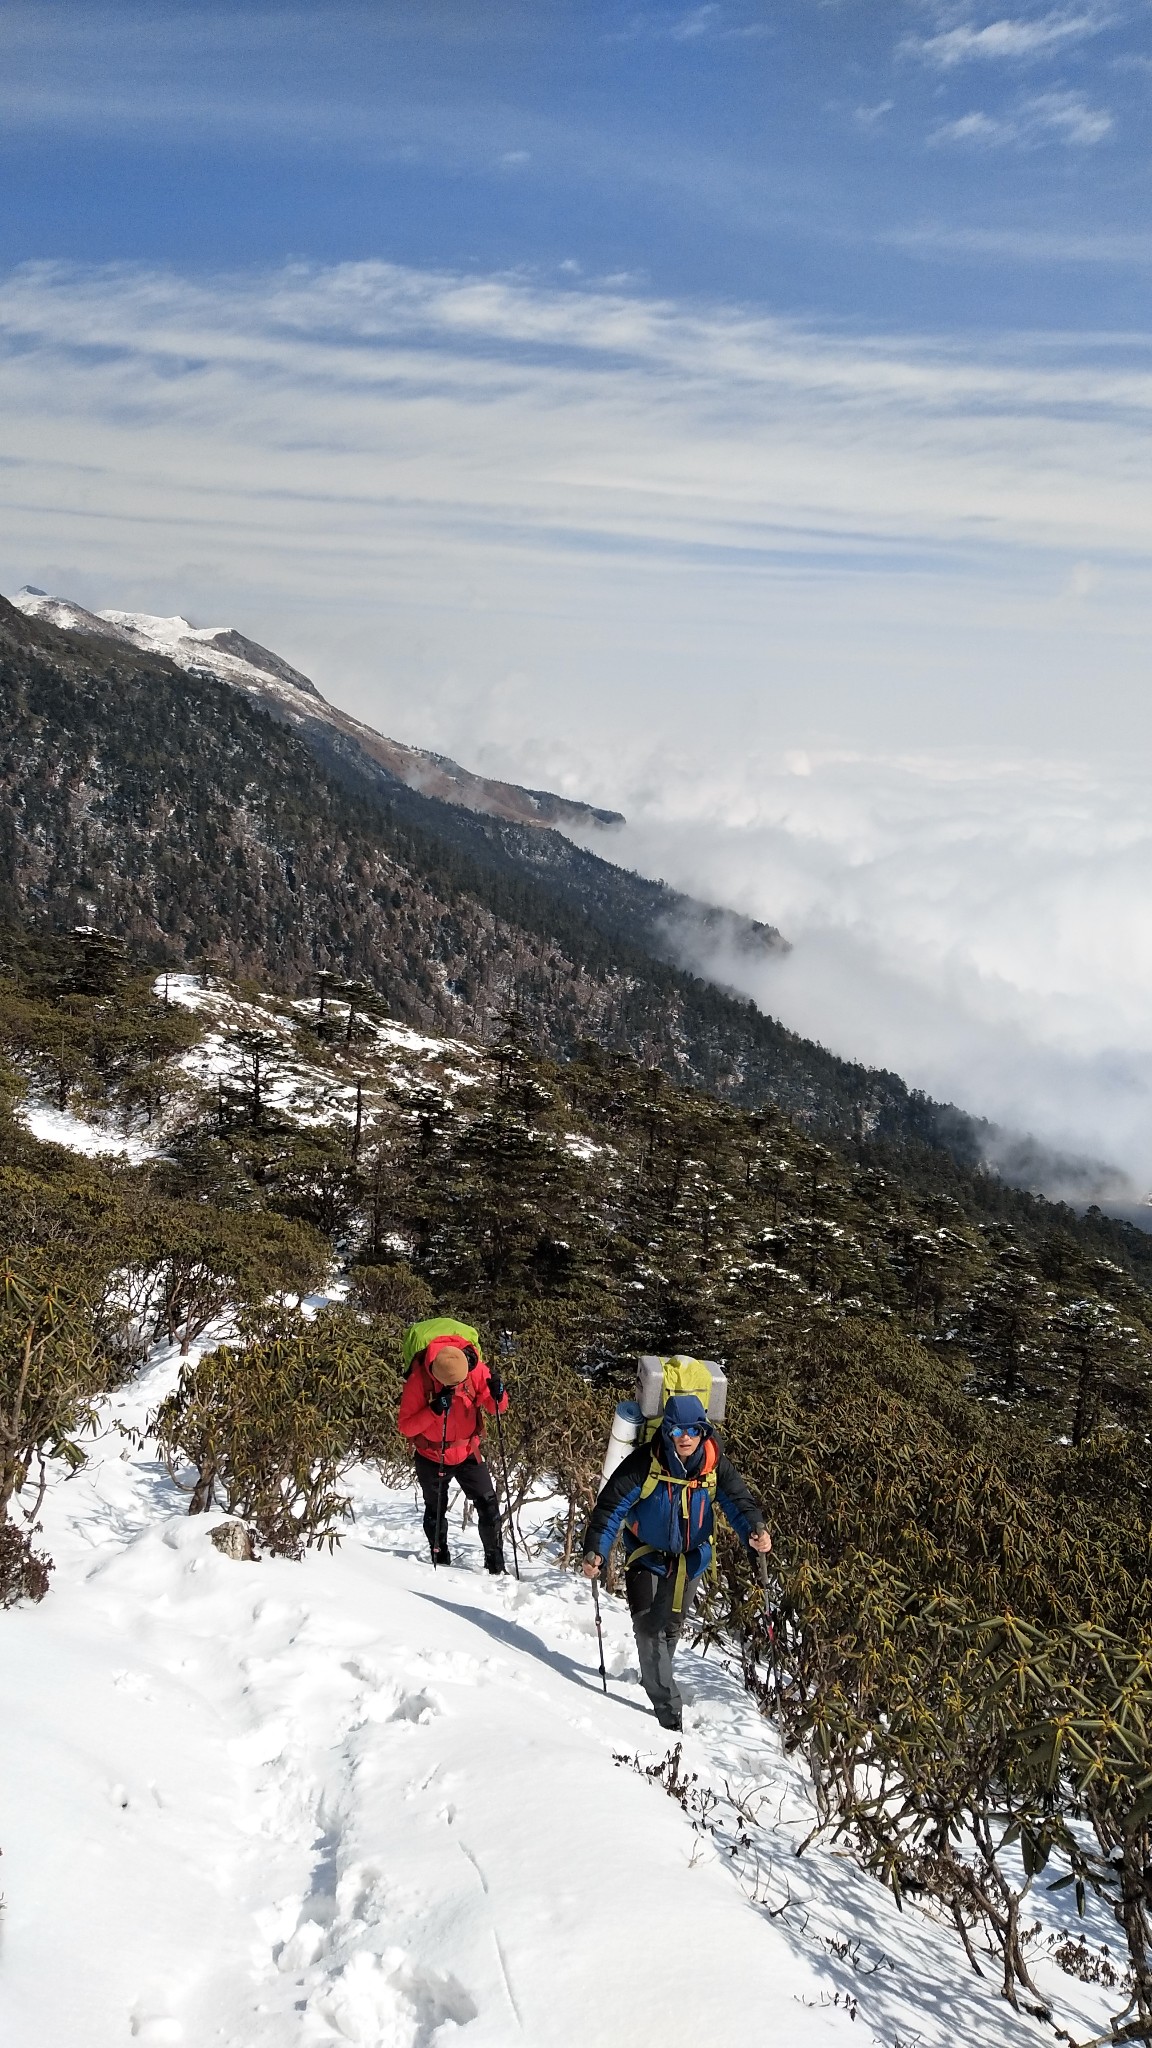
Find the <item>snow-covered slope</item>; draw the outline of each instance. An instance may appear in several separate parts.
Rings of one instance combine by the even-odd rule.
[[[240,1564],[211,1544],[212,1517],[188,1519],[179,1490],[135,1432],[172,1382],[177,1362],[163,1354],[113,1403],[87,1469],[52,1486],[42,1518],[57,1568],[47,1600],[0,1615],[5,2040],[43,2048],[116,2048],[131,2040],[206,2048],[449,2048],[624,2048],[732,2043],[782,2048],[829,2042],[981,2048],[1053,2038],[969,1974],[952,1932],[893,1899],[834,1850],[793,1853],[812,1821],[805,1786],[721,1659],[684,1650],[686,1811],[655,1776],[669,1750],[640,1693],[623,1603],[605,1600],[611,1697],[600,1694],[589,1592],[554,1566],[545,1542],[523,1565],[523,1581],[486,1577],[475,1537],[451,1514],[454,1568],[432,1570],[411,1496],[360,1475],[355,1526],[337,1554]],[[1095,1995],[1058,1977],[1063,2007]]]
[[[320,1002],[315,998],[288,1003],[268,995],[246,1002],[218,981],[206,989],[196,976],[171,974],[158,977],[155,988],[172,1003],[195,1012],[204,1026],[204,1036],[178,1062],[183,1071],[199,1085],[241,1084],[246,1060],[236,1044],[236,1033],[257,1030],[273,1048],[263,1094],[267,1106],[301,1128],[316,1125],[329,1129],[354,1122],[358,1089],[346,1061],[336,1070],[316,1058],[316,1042],[307,1026],[315,1022]],[[351,1065],[361,1076],[364,1129],[370,1132],[380,1108],[389,1100],[432,1082],[448,1093],[478,1083],[486,1064],[484,1052],[463,1041],[426,1035],[394,1020],[359,1017]],[[329,997],[329,1014],[338,1021],[347,1017],[347,1004]]]
[[[348,1057],[338,1045],[322,1054],[312,1029],[320,1003],[316,998],[292,1002],[269,995],[246,1001],[227,985],[178,972],[158,975],[154,989],[165,1001],[195,1014],[203,1029],[197,1042],[171,1062],[172,1078],[183,1076],[194,1092],[222,1084],[241,1094],[249,1082],[249,1061],[236,1035],[257,1032],[265,1049],[263,1095],[266,1107],[299,1128],[354,1129],[360,1080],[360,1113],[367,1142],[383,1110],[415,1090],[432,1084],[448,1095],[479,1083],[486,1069],[486,1053],[463,1041],[426,1035],[392,1019],[357,1018],[355,1042]],[[188,1114],[187,1092],[174,1086],[165,1111],[148,1122],[138,1109],[128,1125],[110,1109],[61,1110],[39,1094],[29,1094],[16,1110],[17,1117],[35,1138],[90,1156],[109,1155],[139,1164],[163,1151]],[[330,996],[327,1007],[339,1034],[348,1004]]]
[[[67,1110],[62,1111],[41,1100],[31,1100],[19,1106],[17,1115],[31,1135],[43,1143],[53,1144],[89,1156],[109,1155],[126,1159],[135,1164],[150,1158],[156,1148],[138,1134],[118,1132],[101,1123]]]
[[[112,610],[96,612],[27,585],[10,599],[27,616],[42,619],[65,630],[109,637],[165,657],[191,673],[210,673],[263,703],[274,715],[299,728],[324,726],[357,749],[386,774],[425,795],[524,825],[606,825],[620,821],[619,815],[572,800],[475,775],[449,758],[387,738],[328,702],[312,681],[277,655],[229,627],[195,627],[182,616],[165,617]]]

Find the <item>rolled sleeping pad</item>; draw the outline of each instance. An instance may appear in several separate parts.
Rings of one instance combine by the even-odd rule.
[[[613,1473],[635,1447],[640,1438],[644,1417],[637,1402],[624,1400],[616,1406],[597,1491],[602,1491]]]

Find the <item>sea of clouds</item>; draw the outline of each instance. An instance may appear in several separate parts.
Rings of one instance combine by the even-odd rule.
[[[1152,1188],[1152,924],[1147,913],[1152,831],[1140,769],[973,757],[902,758],[790,751],[775,759],[651,758],[642,772],[600,778],[630,818],[610,839],[612,858],[777,926],[791,945],[787,954],[761,956],[721,945],[703,946],[698,928],[683,931],[683,962],[736,988],[792,1028],[843,1055],[897,1071],[910,1083],[1002,1125],[989,1159],[1071,1198],[1124,1207],[1141,1203]],[[1087,1158],[1114,1168],[1085,1173],[1070,1162]],[[1038,1140],[1035,1156],[1021,1154],[1020,1137]],[[586,842],[607,851],[602,835]]]

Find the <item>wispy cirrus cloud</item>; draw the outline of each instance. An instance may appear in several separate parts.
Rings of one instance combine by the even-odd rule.
[[[1021,341],[975,347],[929,338],[855,336],[729,308],[686,305],[621,288],[552,287],[509,276],[470,277],[374,262],[196,279],[138,268],[29,267],[10,276],[0,302],[0,409],[7,421],[6,448],[28,494],[7,535],[10,550],[31,515],[81,517],[103,489],[102,522],[115,505],[170,522],[196,493],[264,549],[269,502],[286,550],[328,549],[327,502],[368,532],[423,526],[430,545],[454,551],[463,524],[526,565],[542,545],[578,558],[594,548],[670,565],[694,557],[742,574],[774,564],[879,563],[975,560],[981,551],[1103,553],[1138,563],[1152,547],[1152,516],[1134,423],[1152,424],[1152,367],[1136,348],[1123,361]]]
[[[721,676],[716,728],[859,731],[878,688],[889,719],[935,735],[952,723],[951,692],[974,694],[997,731],[1055,715],[1099,732],[1098,670],[1134,732],[1147,713],[1143,654],[1152,625],[1152,522],[1143,445],[1152,422],[1152,364],[1147,346],[1004,337],[1000,343],[858,334],[603,286],[556,287],[506,275],[470,276],[372,262],[193,278],[141,268],[34,266],[11,275],[0,298],[0,411],[6,422],[0,564],[10,576],[131,609],[166,611],[241,595],[255,631],[281,631],[284,608],[312,622],[285,651],[307,669],[313,646],[351,635],[345,675],[363,714],[380,719],[379,691],[398,692],[390,717],[411,724],[408,656],[380,665],[381,619],[404,620],[402,638],[442,679],[427,697],[423,736],[448,751],[466,742],[438,690],[449,672],[492,679],[509,668],[539,677],[540,699],[512,694],[515,718],[534,731],[545,699],[557,731],[599,716],[608,728],[692,719],[698,676]]]
[[[858,127],[868,133],[874,132],[882,125],[888,114],[892,112],[895,103],[890,97],[876,103],[858,105],[853,111],[853,118]]]
[[[1152,233],[1103,231],[1093,234],[1065,229],[982,228],[935,221],[888,230],[879,238],[888,246],[926,257],[949,261],[960,255],[1049,266],[1084,265],[1140,270],[1152,267]]]
[[[978,109],[934,127],[927,140],[934,146],[961,145],[980,147],[1033,149],[1047,145],[1081,148],[1093,147],[1104,141],[1115,127],[1110,110],[1092,105],[1077,92],[1055,92],[1036,95],[1017,103],[1010,111],[992,114]]]
[[[773,28],[768,22],[748,18],[746,13],[736,14],[711,0],[675,16],[648,12],[636,15],[624,29],[612,31],[607,40],[628,41],[639,39],[655,39],[687,44],[709,41],[726,41],[757,40],[773,35]]]
[[[707,4],[690,11],[671,24],[669,33],[674,41],[695,41],[713,32],[721,25],[721,7],[715,4]]]
[[[1018,61],[1048,57],[1099,32],[1106,22],[1103,14],[1096,10],[1074,14],[1054,12],[1038,16],[1005,17],[979,26],[969,21],[931,35],[906,37],[899,46],[900,52],[946,70],[971,61]]]

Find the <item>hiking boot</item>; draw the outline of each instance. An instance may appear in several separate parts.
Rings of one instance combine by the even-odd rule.
[[[502,1556],[496,1556],[485,1560],[485,1570],[491,1575],[502,1575],[506,1573],[506,1566]]]
[[[437,1566],[450,1566],[452,1561],[449,1549],[445,1546],[431,1549],[431,1556],[433,1564]]]
[[[662,1727],[673,1732],[682,1732],[683,1726],[681,1709],[673,1712],[657,1712],[656,1718]]]

